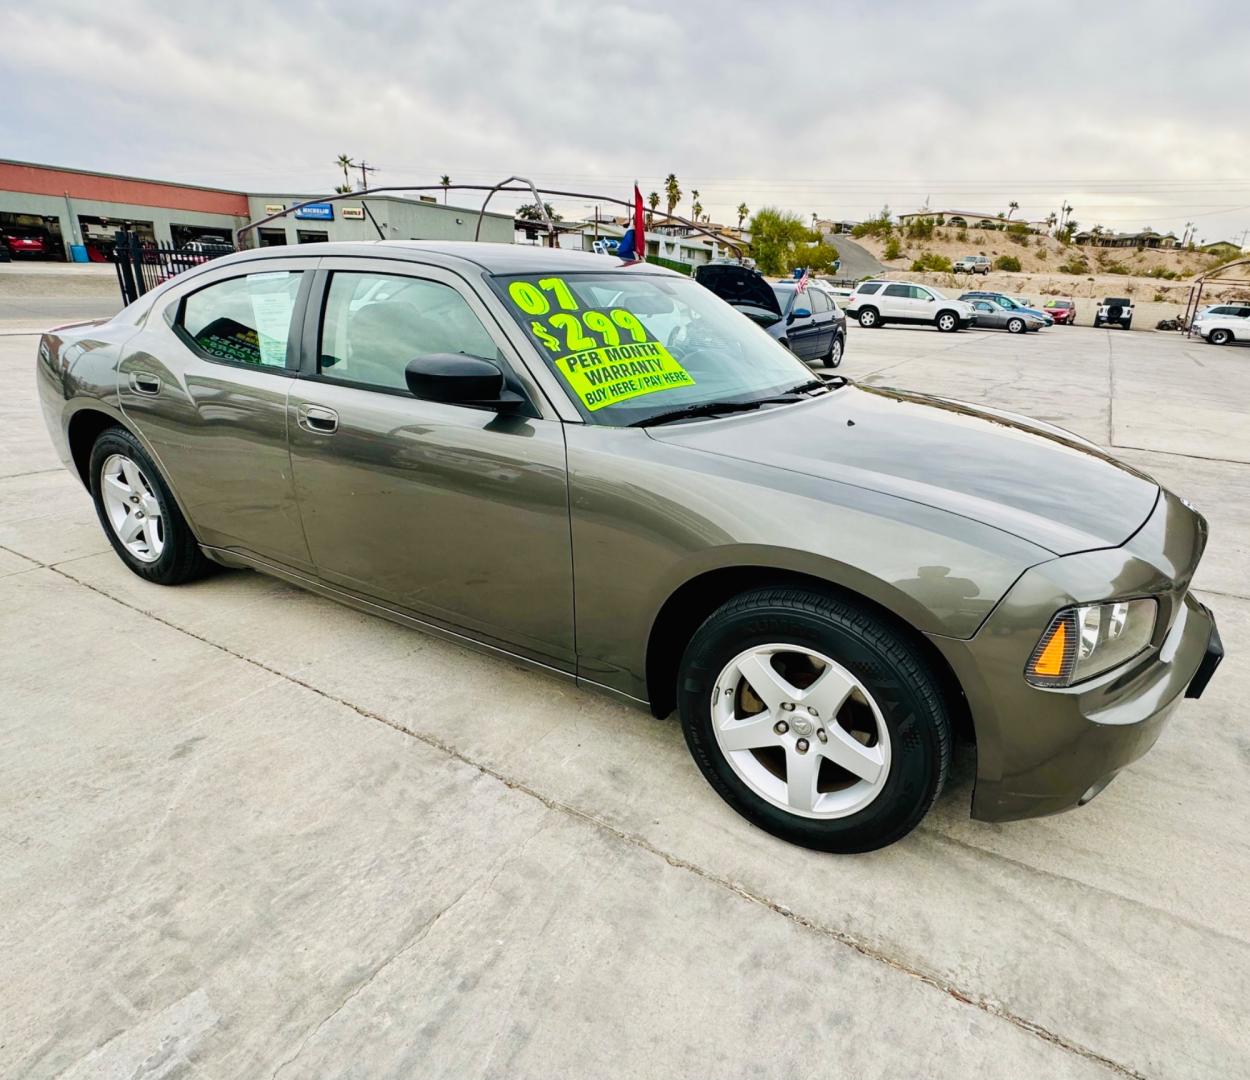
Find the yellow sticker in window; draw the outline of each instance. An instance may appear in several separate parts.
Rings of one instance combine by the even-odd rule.
[[[581,350],[555,359],[554,365],[588,409],[592,411],[632,398],[676,387],[694,385],[694,380],[662,344],[655,340]]]

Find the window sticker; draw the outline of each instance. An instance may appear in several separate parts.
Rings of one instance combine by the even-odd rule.
[[[287,344],[294,301],[284,281],[280,289],[266,288],[276,275],[254,275],[248,279],[251,306],[255,320],[261,364],[269,366],[286,366]]]
[[[628,308],[581,308],[567,282],[559,278],[545,278],[535,282],[520,280],[512,282],[507,292],[512,303],[528,317],[525,322],[532,336],[553,355],[552,364],[590,412],[628,399],[696,383],[686,370]]]

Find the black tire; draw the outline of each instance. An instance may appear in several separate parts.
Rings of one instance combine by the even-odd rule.
[[[1132,320],[1131,318],[1124,321],[1120,324],[1124,330],[1131,330]]]
[[[101,432],[92,448],[89,466],[90,490],[101,526],[117,554],[132,572],[144,579],[161,585],[177,585],[202,577],[214,566],[203,554],[157,467],[137,439],[122,427],[113,427]],[[137,464],[160,508],[164,542],[159,557],[150,562],[143,561],[131,553],[122,542],[109,519],[102,492],[102,471],[107,460],[114,455],[127,457]]]
[[[868,306],[860,309],[857,316],[860,326],[866,328],[872,328],[877,326],[880,322],[878,311],[873,307]]]
[[[816,850],[846,853],[870,851],[893,843],[911,831],[930,809],[945,783],[951,761],[951,718],[939,678],[911,637],[863,605],[821,592],[787,588],[764,588],[744,593],[725,603],[701,625],[684,652],[679,673],[678,707],[688,748],[708,782],[729,805],[753,824],[787,841]],[[890,741],[890,766],[882,788],[874,800],[849,816],[829,818],[806,817],[784,810],[750,788],[727,760],[713,729],[712,698],[720,692],[715,682],[728,664],[744,650],[763,644],[791,644],[823,653],[853,674],[878,704]]]
[[[1096,316],[1092,325],[1096,328],[1100,328],[1102,325],[1102,321],[1100,317]]]
[[[1007,329],[1009,333],[1020,334],[1025,332],[1026,328],[1023,320],[1017,317],[1012,317],[1007,324]]]
[[[840,366],[843,358],[845,345],[842,334],[835,334],[829,352],[823,359],[824,366],[834,369]]]
[[[1209,343],[1216,345],[1224,345],[1228,343],[1232,340],[1232,334],[1229,330],[1220,328],[1212,331],[1208,338]]]
[[[960,322],[959,317],[955,312],[947,311],[943,311],[938,313],[935,319],[935,324],[940,332],[957,332],[960,328]]]

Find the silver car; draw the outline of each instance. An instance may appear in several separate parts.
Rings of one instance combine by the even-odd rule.
[[[976,325],[981,328],[1004,329],[1011,333],[1022,333],[1040,329],[1045,324],[1042,320],[1019,309],[1008,309],[998,302],[990,299],[978,299],[970,301],[977,316]]]

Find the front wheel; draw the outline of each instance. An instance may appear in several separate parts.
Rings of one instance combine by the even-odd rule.
[[[1232,340],[1232,336],[1231,332],[1225,329],[1216,329],[1211,332],[1208,339],[1211,344],[1220,345],[1224,345]]]
[[[96,440],[90,456],[90,488],[99,520],[115,551],[132,572],[146,580],[165,585],[180,584],[205,575],[213,565],[205,558],[154,462],[132,433],[116,426],[103,432]]]
[[[954,313],[948,312],[942,312],[936,318],[936,325],[940,332],[953,332],[959,329],[959,319]]]
[[[937,677],[915,644],[902,632],[859,604],[814,591],[765,587],[727,601],[699,628],[684,654],[679,675],[679,709],[687,744],[705,778],[727,803],[756,826],[798,845],[831,852],[862,852],[886,846],[911,831],[935,801],[950,768],[951,720]]]
[[[1007,325],[1007,329],[1010,333],[1017,334],[1023,333],[1026,328],[1023,320],[1016,318],[1011,318]]]
[[[874,327],[878,324],[879,318],[876,308],[866,307],[859,311],[858,316],[858,320],[861,327],[868,328]]]

